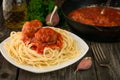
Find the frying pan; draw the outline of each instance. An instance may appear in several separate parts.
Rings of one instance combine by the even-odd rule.
[[[79,23],[75,21],[74,21],[67,16],[68,14],[69,13],[74,10],[82,7],[93,5],[102,5],[104,6],[107,1],[108,0],[66,0],[61,7],[62,12],[65,19],[72,31],[77,34],[83,38],[90,40],[97,41],[103,41],[107,42],[112,41],[120,41],[120,26],[112,27],[108,27],[94,26],[81,23]],[[110,6],[115,7],[120,7],[120,0],[111,0]]]

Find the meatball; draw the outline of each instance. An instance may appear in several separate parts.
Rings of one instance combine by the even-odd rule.
[[[39,29],[39,31],[35,33],[35,38],[39,41],[43,43],[52,44],[56,43],[58,34],[57,32],[50,28],[43,28]]]
[[[33,38],[35,33],[42,27],[42,23],[40,21],[36,20],[32,20],[31,22],[25,22],[22,29],[22,33],[23,41],[27,41],[28,39],[28,42],[30,38]]]

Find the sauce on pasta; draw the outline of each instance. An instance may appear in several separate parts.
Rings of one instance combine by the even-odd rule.
[[[27,44],[32,44],[31,49],[36,50],[34,51],[38,51],[36,52],[42,54],[44,50],[45,46],[46,47],[53,49],[57,48],[61,49],[62,47],[62,39],[61,34],[50,28],[45,27],[47,28],[42,28],[42,27],[41,23],[37,20],[33,20],[30,22],[26,22],[23,27],[22,32],[22,39],[24,42],[25,44],[27,41]],[[32,29],[33,28],[35,29]]]
[[[77,57],[80,52],[80,51],[77,46],[77,43],[69,33],[64,30],[58,28],[50,27],[43,27],[41,22],[37,20],[33,20],[29,22],[25,22],[23,26],[22,31],[18,32],[16,32],[12,31],[10,34],[10,41],[9,41],[5,43],[5,47],[9,54],[12,59],[13,59],[20,64],[27,65],[35,67],[44,68],[50,66],[58,65],[64,62],[68,61]]]
[[[35,37],[34,38],[31,42],[33,45],[31,47],[32,49],[37,51],[39,53],[43,53],[44,48],[47,47],[53,49],[57,48],[61,49],[62,47],[62,39],[61,35],[53,30],[54,29],[48,28],[42,28],[35,33]]]
[[[110,27],[120,26],[120,10],[115,8],[110,7],[106,7],[104,13],[105,14],[101,14],[101,12],[103,8],[104,7],[97,6],[93,6],[95,7],[87,7],[79,8],[73,11],[68,14],[68,17],[74,20],[75,21],[86,24],[104,27],[109,27],[112,26]]]
[[[50,27],[48,27],[52,29],[61,35],[62,39],[62,48],[57,47],[55,49],[51,49],[51,46],[55,47],[56,46],[58,46],[60,44],[61,47],[61,42],[59,42],[59,39],[58,40],[58,44],[55,43],[49,46],[50,47],[45,47],[43,53],[41,54],[37,54],[39,53],[32,49],[31,50],[31,46],[33,46],[33,44],[29,42],[30,43],[25,43],[29,41],[26,41],[26,42],[21,39],[23,35],[22,32],[16,32],[12,31],[10,35],[10,41],[9,41],[5,43],[5,47],[9,54],[11,58],[15,60],[18,63],[24,65],[26,65],[34,67],[43,68],[51,66],[53,66],[61,64],[65,62],[73,59],[79,55],[82,49],[83,48],[79,49],[77,46],[77,44],[76,40],[74,40],[72,36],[64,30],[63,30],[59,28]],[[32,36],[31,40],[33,38]],[[29,38],[26,39],[29,40]],[[59,37],[61,36],[57,37],[60,38]]]

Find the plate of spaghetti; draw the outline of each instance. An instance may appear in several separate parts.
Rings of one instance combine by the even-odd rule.
[[[60,29],[61,28],[49,27],[43,27],[42,23],[40,21],[36,20],[33,20],[29,22],[25,22],[25,23],[23,26],[22,31],[18,32],[13,31],[10,33],[10,37],[9,37],[3,41],[0,45],[0,49],[1,53],[6,60],[15,66],[24,70],[36,73],[42,73],[49,72],[61,69],[73,64],[81,59],[87,52],[89,48],[85,41],[76,35],[66,30]]]

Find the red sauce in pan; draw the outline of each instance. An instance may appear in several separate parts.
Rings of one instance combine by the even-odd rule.
[[[93,7],[86,7],[77,9],[73,11],[68,14],[68,17],[74,20],[75,21],[86,24],[91,25],[100,26],[107,27],[111,27],[120,26],[120,10],[118,9],[117,9],[110,7],[105,8],[105,10],[103,14],[101,14],[101,12],[103,8],[99,6],[95,6]]]

